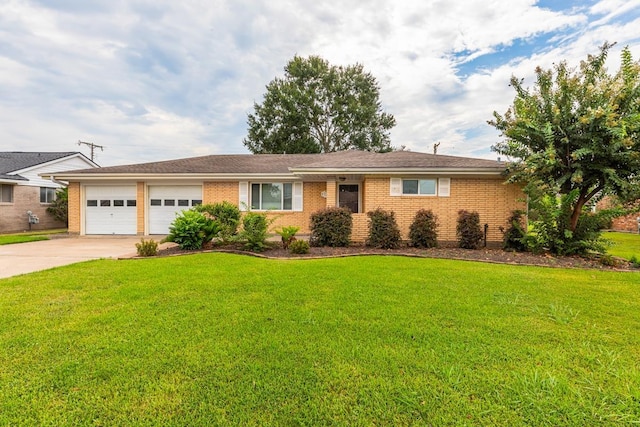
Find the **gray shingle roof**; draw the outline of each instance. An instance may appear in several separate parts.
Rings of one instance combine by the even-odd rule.
[[[400,151],[385,153],[379,153],[351,150],[341,152],[314,154],[263,154],[213,155],[157,162],[97,168],[69,172],[87,174],[267,174],[290,173],[297,170],[310,171],[314,169],[356,169],[360,170],[373,169],[388,169],[392,170],[413,169],[485,169],[489,170],[504,169],[504,163],[491,160],[431,154],[407,151]]]
[[[25,179],[17,175],[11,173],[34,166],[76,154],[78,152],[0,152],[0,177],[4,177],[8,179]]]

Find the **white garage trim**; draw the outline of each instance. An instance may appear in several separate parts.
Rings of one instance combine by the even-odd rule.
[[[135,235],[137,230],[137,214],[136,187],[132,185],[112,186],[99,186],[86,186],[84,193],[84,216],[85,234],[91,235],[98,234]]]
[[[157,235],[169,234],[169,227],[175,218],[177,213],[202,203],[202,185],[150,185],[148,188],[148,199],[147,203],[148,215],[148,234]]]

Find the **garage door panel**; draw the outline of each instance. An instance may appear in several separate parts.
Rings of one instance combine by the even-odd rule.
[[[202,203],[202,186],[164,186],[149,186],[149,234],[168,234],[170,225],[181,211],[187,210],[196,205]]]
[[[129,235],[136,234],[137,229],[136,200],[136,186],[87,186],[85,189],[85,234],[118,234]]]

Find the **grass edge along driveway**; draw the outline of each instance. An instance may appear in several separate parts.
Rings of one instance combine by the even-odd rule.
[[[228,254],[201,254],[174,258],[120,261],[98,260],[0,281],[0,425],[576,425],[632,425],[640,420],[640,311],[638,274],[509,266],[445,260],[392,257],[365,257],[299,261],[267,260]]]

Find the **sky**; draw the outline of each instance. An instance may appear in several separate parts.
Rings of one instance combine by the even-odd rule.
[[[0,151],[80,151],[89,156],[89,148],[78,141],[100,145],[94,160],[102,166],[148,162],[213,154],[248,154],[242,142],[247,133],[247,115],[262,101],[268,82],[284,75],[284,66],[295,56],[319,55],[334,65],[360,64],[378,80],[383,110],[394,115],[397,123],[391,132],[391,145],[421,152],[433,152],[433,145],[439,142],[438,154],[496,159],[490,147],[501,139],[497,130],[487,124],[494,111],[505,113],[515,97],[509,82],[512,74],[532,84],[535,67],[549,68],[563,60],[574,67],[605,42],[618,42],[610,51],[607,66],[612,73],[619,69],[621,49],[628,45],[635,60],[640,59],[640,0],[331,0],[321,1],[283,0],[256,1],[246,0],[0,0]]]

